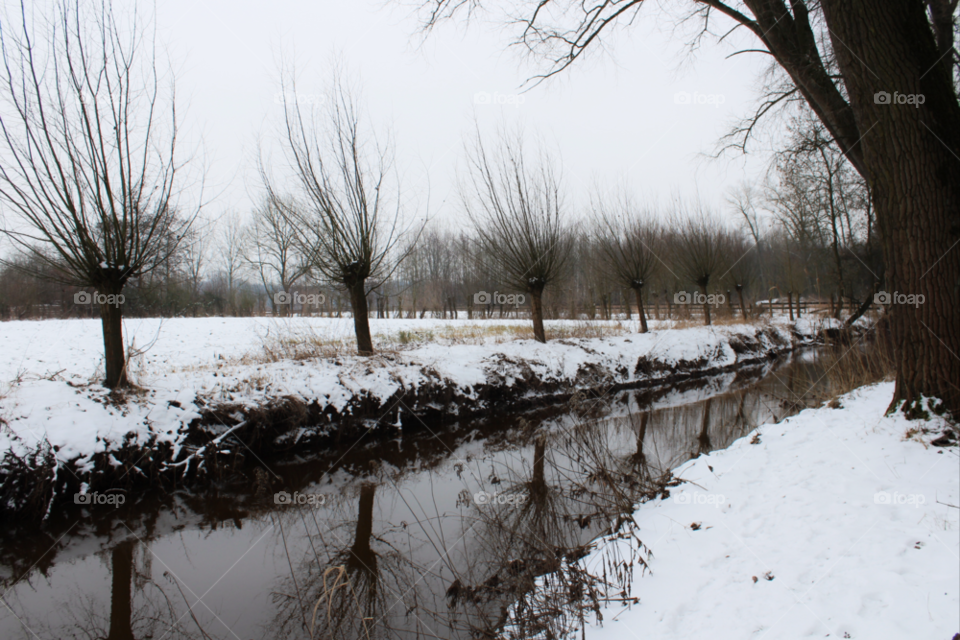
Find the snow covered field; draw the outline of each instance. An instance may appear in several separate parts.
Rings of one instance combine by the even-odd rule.
[[[134,363],[146,376],[159,375],[188,368],[216,368],[225,359],[230,360],[253,354],[262,354],[263,345],[281,337],[321,337],[332,344],[353,342],[353,320],[349,318],[287,317],[210,317],[206,318],[133,318],[124,320],[124,339],[137,350],[148,347],[139,362]],[[0,382],[9,382],[21,373],[28,377],[47,377],[57,374],[64,378],[93,379],[102,374],[102,341],[101,324],[98,319],[69,319],[61,320],[0,322],[0,344],[5,345],[0,355]],[[443,344],[446,335],[457,332],[467,335],[483,335],[484,327],[511,326],[530,327],[530,319],[446,320],[429,319],[371,319],[370,324],[376,347],[396,347],[402,333]],[[545,322],[548,337],[560,330],[590,325],[615,331],[622,328],[631,333],[637,330],[638,321],[581,321],[549,320]],[[485,340],[490,343],[513,339],[491,335]],[[669,322],[650,320],[650,327],[671,326]]]
[[[842,408],[809,409],[780,423],[761,426],[756,444],[751,433],[728,448],[693,460],[674,471],[685,483],[671,490],[670,497],[641,505],[634,514],[642,541],[651,549],[650,570],[643,578],[637,570],[632,592],[640,603],[625,611],[604,611],[605,624],[587,629],[588,640],[672,639],[849,638],[871,640],[931,639],[950,640],[960,628],[960,461],[956,447],[940,448],[927,444],[933,436],[910,431],[922,427],[940,427],[940,422],[918,423],[883,415],[893,394],[893,382],[859,389],[841,398]],[[596,568],[609,548],[602,546],[584,561]]]

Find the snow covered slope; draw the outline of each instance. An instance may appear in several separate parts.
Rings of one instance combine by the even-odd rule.
[[[893,394],[892,382],[859,389],[841,399],[842,408],[811,409],[738,440],[731,447],[691,461],[674,472],[686,482],[671,490],[670,497],[642,504],[634,514],[642,542],[651,549],[650,572],[634,579],[632,593],[640,602],[625,611],[605,610],[603,625],[587,628],[587,640],[760,639],[829,638],[950,640],[960,629],[960,462],[956,447],[939,448],[928,444],[933,436],[911,431],[925,426],[939,432],[940,422],[912,423],[899,416],[883,416]],[[584,561],[597,567],[611,544],[627,544],[623,541],[604,542]]]

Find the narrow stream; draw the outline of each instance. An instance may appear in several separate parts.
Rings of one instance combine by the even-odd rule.
[[[201,494],[132,497],[122,506],[83,506],[50,516],[42,528],[25,528],[6,521],[0,528],[0,637],[110,639],[212,638],[246,640],[265,638],[493,638],[502,627],[511,604],[523,625],[511,629],[521,637],[552,637],[577,628],[584,611],[599,603],[630,600],[629,583],[644,571],[635,558],[603,558],[609,570],[599,577],[571,569],[593,538],[614,531],[634,537],[643,552],[643,531],[622,518],[636,502],[659,490],[668,471],[694,456],[725,447],[760,424],[781,419],[797,411],[797,398],[826,384],[814,349],[774,362],[661,390],[636,390],[575,399],[565,406],[453,425],[436,434],[428,428],[393,439],[363,440],[332,454],[264,461],[251,482]]]

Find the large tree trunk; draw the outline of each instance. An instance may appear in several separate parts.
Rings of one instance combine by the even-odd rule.
[[[100,294],[106,294],[105,299],[113,302],[100,304],[100,309],[105,355],[105,370],[106,374],[104,385],[112,389],[129,386],[126,368],[125,353],[123,341],[122,322],[122,305],[117,296],[121,296],[122,286],[104,287],[105,291]]]
[[[542,291],[531,291],[531,311],[533,323],[534,336],[536,340],[542,343],[546,342],[543,320],[542,299]]]
[[[350,292],[358,351],[359,355],[372,355],[374,351],[369,327],[368,308],[365,290],[365,284],[363,280],[350,287]]]
[[[955,247],[960,234],[960,109],[951,79],[951,56],[940,53],[931,37],[924,3],[918,0],[879,2],[868,0],[823,0],[823,7],[851,104],[860,131],[863,162],[876,211],[886,270],[886,291],[923,297],[922,305],[892,304],[888,311],[897,367],[896,389],[891,409],[902,401],[904,411],[910,416],[923,395],[939,397],[956,417],[960,415],[960,248]],[[923,95],[923,104],[897,104],[896,95]]]
[[[646,333],[648,330],[647,320],[643,304],[642,295],[642,289],[639,287],[634,289],[638,306],[638,313],[640,321],[641,333]]]

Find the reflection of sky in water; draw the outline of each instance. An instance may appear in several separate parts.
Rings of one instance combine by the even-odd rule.
[[[327,495],[324,506],[312,508],[281,507],[261,515],[223,521],[216,529],[196,527],[197,514],[186,511],[156,513],[155,534],[145,543],[119,523],[113,523],[113,536],[93,535],[90,523],[79,524],[65,535],[46,576],[35,570],[2,596],[9,608],[0,613],[0,634],[6,638],[60,638],[82,628],[92,637],[125,638],[125,600],[130,602],[133,637],[176,637],[202,637],[198,625],[213,638],[309,637],[313,608],[319,599],[315,637],[363,637],[357,610],[364,609],[372,637],[455,636],[470,623],[495,622],[506,599],[489,585],[504,589],[519,558],[536,553],[535,544],[572,547],[593,539],[610,518],[584,518],[614,504],[592,480],[582,438],[572,436],[577,421],[567,413],[540,422],[536,429],[543,437],[544,464],[537,467],[534,429],[522,436],[514,424],[498,436],[456,444],[438,464],[411,460],[405,472],[387,465],[362,479],[342,472],[298,491]],[[761,423],[788,415],[783,402],[803,393],[819,376],[819,368],[804,353],[794,365],[772,367],[758,384],[733,372],[662,393],[630,391],[583,403],[599,409],[604,418],[591,427],[589,439],[608,453],[610,469],[628,478],[638,475],[640,408],[648,412],[644,424],[643,459],[655,474],[680,464],[704,448],[723,447]],[[474,496],[480,491],[525,497],[526,503],[475,505]],[[132,556],[110,551],[111,540],[135,540]],[[132,576],[127,592],[112,576]],[[333,567],[348,566],[349,586]],[[472,588],[480,595],[472,601],[461,596]],[[216,513],[204,513],[207,523],[218,520]],[[29,563],[12,573],[22,575]]]

